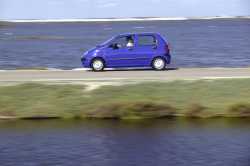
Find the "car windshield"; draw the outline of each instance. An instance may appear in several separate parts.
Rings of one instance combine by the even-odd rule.
[[[98,45],[99,46],[103,46],[109,44],[114,38],[113,36],[112,38]]]

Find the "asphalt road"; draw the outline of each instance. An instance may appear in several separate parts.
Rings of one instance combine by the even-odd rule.
[[[250,68],[182,68],[178,69],[171,69],[163,71],[145,70],[122,70],[98,72],[86,71],[59,70],[18,70],[0,71],[0,83],[11,82],[44,82],[42,81],[49,82],[70,82],[98,81],[98,82],[105,81],[141,81],[154,80],[158,81],[158,80],[162,81],[175,80],[186,80],[209,79],[232,78],[250,78]]]

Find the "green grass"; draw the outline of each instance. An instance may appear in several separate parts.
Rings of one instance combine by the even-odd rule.
[[[5,21],[0,21],[0,28],[4,28],[8,26],[11,26],[13,24]]]
[[[113,86],[104,86],[98,89],[91,91],[85,91],[85,87],[81,85],[54,85],[32,84],[26,84],[11,86],[0,86],[0,116],[5,117],[28,118],[58,117],[63,118],[106,118],[129,119],[154,118],[159,118],[173,116],[202,117],[213,117],[217,116],[228,117],[250,117],[250,79],[226,79],[228,80],[200,81],[180,81],[157,83],[145,83],[133,85]]]

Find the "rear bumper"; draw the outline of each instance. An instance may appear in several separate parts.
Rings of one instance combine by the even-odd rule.
[[[168,64],[172,63],[171,62],[171,55],[170,54],[166,54],[165,57],[167,65]]]

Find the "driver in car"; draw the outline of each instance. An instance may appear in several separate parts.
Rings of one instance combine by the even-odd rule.
[[[129,47],[133,47],[134,46],[134,42],[132,38],[133,37],[127,37],[127,45],[125,46]]]

